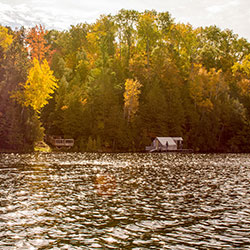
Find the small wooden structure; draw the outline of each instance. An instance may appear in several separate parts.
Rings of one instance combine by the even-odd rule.
[[[169,152],[183,151],[183,138],[181,137],[156,137],[153,141],[151,145],[146,147],[146,151],[149,152]]]
[[[64,139],[60,136],[48,136],[48,142],[53,146],[59,149],[64,148],[70,148],[74,146],[74,139]]]

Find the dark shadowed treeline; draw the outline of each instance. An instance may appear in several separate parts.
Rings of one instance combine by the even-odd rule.
[[[0,26],[0,148],[15,150],[27,150],[32,147],[34,142],[42,138],[44,129],[46,135],[62,135],[66,138],[74,138],[76,151],[140,151],[150,144],[154,136],[183,136],[185,147],[204,152],[250,152],[250,44],[244,39],[239,37],[230,30],[221,30],[216,26],[194,29],[190,24],[176,24],[168,12],[160,13],[153,11],[142,12],[122,10],[116,16],[101,16],[94,24],[79,24],[64,32],[54,30],[46,31],[41,25],[29,30],[21,29],[15,31]]]

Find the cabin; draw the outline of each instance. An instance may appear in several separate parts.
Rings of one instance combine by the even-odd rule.
[[[48,142],[53,146],[59,149],[62,148],[70,148],[74,146],[74,139],[64,139],[60,136],[48,136]]]
[[[146,147],[146,151],[149,152],[166,152],[181,151],[183,146],[183,138],[181,137],[156,137],[153,141],[151,145]]]

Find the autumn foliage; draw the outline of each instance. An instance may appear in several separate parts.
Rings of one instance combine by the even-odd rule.
[[[124,102],[124,114],[128,121],[131,121],[135,115],[138,110],[139,106],[139,94],[141,93],[140,88],[142,85],[136,80],[131,79],[127,79],[125,83]]]
[[[50,45],[46,43],[45,37],[47,33],[47,32],[43,26],[41,24],[40,26],[36,25],[36,26],[30,29],[27,35],[27,37],[25,41],[27,45],[27,50],[33,60],[35,57],[40,62],[41,62],[49,55],[50,51]]]
[[[48,63],[45,57],[50,54],[50,46],[46,44],[45,36],[47,33],[41,25],[30,29],[26,39],[27,48],[28,52],[32,59],[32,66],[28,72],[27,81],[24,83],[20,83],[21,89],[12,95],[20,104],[26,107],[31,107],[35,112],[40,113],[41,109],[46,105],[57,87],[57,80],[53,74],[53,72],[50,68]]]
[[[250,42],[227,29],[222,30],[215,26],[193,28],[191,24],[176,23],[168,12],[122,10],[116,15],[103,15],[92,24],[83,23],[72,26],[69,30],[61,31],[54,30],[46,31],[42,25],[26,30],[13,31],[0,26],[0,147],[20,149],[22,144],[29,146],[35,141],[43,123],[46,134],[63,136],[67,138],[74,138],[76,144],[72,150],[84,152],[144,151],[146,145],[150,145],[154,136],[182,136],[184,140],[184,147],[191,148],[198,152],[250,152]],[[13,145],[17,136],[20,143]]]
[[[48,103],[48,99],[52,98],[51,94],[53,94],[55,89],[58,87],[56,78],[54,76],[46,60],[45,59],[41,65],[35,57],[33,60],[33,67],[30,69],[27,80],[24,84],[22,84],[23,89],[15,94],[13,95],[18,101],[21,105],[28,107],[30,106],[33,110],[39,113],[42,108]]]
[[[8,34],[8,29],[2,26],[0,26],[0,47],[1,47],[5,50],[9,47],[13,40],[13,39],[12,35]]]

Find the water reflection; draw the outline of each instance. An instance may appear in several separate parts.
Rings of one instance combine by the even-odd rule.
[[[109,173],[101,173],[96,175],[95,183],[95,187],[97,191],[98,194],[104,196],[110,196],[114,194],[115,192],[116,187],[116,183],[115,176]]]
[[[237,249],[250,249],[249,229],[250,225],[250,155],[214,155],[150,154],[59,154],[38,154],[24,155],[4,154],[0,156],[0,243],[1,249]]]

